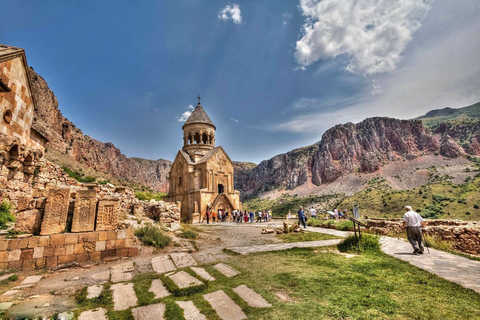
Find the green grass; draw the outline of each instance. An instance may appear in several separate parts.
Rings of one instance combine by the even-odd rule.
[[[163,277],[154,273],[143,274],[134,278],[135,288],[140,305],[162,302],[167,305],[166,320],[182,319],[182,311],[174,302],[179,300],[192,301],[208,319],[219,320],[215,312],[202,296],[206,293],[223,290],[243,309],[249,319],[377,319],[477,319],[480,312],[480,295],[472,290],[454,284],[404,262],[379,252],[365,251],[355,258],[349,259],[331,252],[319,253],[313,248],[296,248],[290,250],[251,254],[244,256],[232,256],[225,262],[242,273],[228,279],[210,265],[202,266],[217,280],[210,282],[205,290],[180,297],[169,296],[155,301],[148,291],[152,279]],[[240,284],[245,284],[274,305],[270,308],[251,308],[231,290]],[[128,319],[131,311],[113,312],[110,300],[106,294],[98,303],[90,303],[89,307],[103,306],[107,308],[110,319]],[[281,301],[273,294],[278,291],[286,292],[295,303],[286,303]],[[87,302],[80,300],[79,309],[84,310]]]
[[[198,237],[198,233],[196,231],[189,229],[183,228],[182,227],[181,232],[178,236],[181,238],[192,239],[197,239]]]
[[[154,246],[157,248],[163,248],[167,246],[171,242],[171,238],[164,234],[162,230],[158,227],[153,225],[148,225],[143,227],[142,227],[135,230],[135,236],[137,236],[140,241],[147,245]]]
[[[135,197],[140,200],[143,200],[148,201],[152,199],[154,199],[157,201],[161,201],[166,195],[166,193],[157,192],[151,191],[135,191]]]
[[[331,235],[315,232],[302,232],[300,233],[278,234],[275,236],[283,241],[283,242],[288,243],[294,242],[311,241],[326,240],[335,239],[339,239],[339,237]]]
[[[360,238],[354,235],[349,236],[345,238],[342,242],[337,245],[338,250],[342,252],[358,253],[362,253],[366,252],[371,253],[380,253],[380,246],[379,237],[375,235],[364,233]]]
[[[0,229],[6,229],[9,222],[13,222],[15,221],[15,217],[12,213],[12,204],[6,201],[2,201],[1,205],[0,206]]]
[[[72,178],[78,181],[79,182],[88,183],[92,183],[96,181],[96,178],[92,176],[86,176],[82,173],[73,170],[68,167],[64,166],[62,166],[62,169]]]

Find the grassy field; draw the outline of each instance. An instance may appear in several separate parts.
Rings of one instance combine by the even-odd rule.
[[[305,248],[241,256],[231,256],[227,263],[241,272],[238,276],[227,278],[220,274],[211,266],[204,266],[217,280],[209,283],[206,291],[185,297],[168,297],[156,300],[148,290],[152,279],[161,278],[156,273],[139,274],[134,280],[135,288],[140,306],[163,301],[167,306],[166,319],[182,319],[181,311],[173,301],[178,300],[192,300],[199,309],[210,319],[219,319],[215,312],[203,298],[203,294],[223,289],[244,311],[250,319],[439,319],[477,319],[480,312],[480,295],[470,290],[449,282],[406,263],[380,253],[368,253],[349,259],[334,253],[319,253],[310,248]],[[245,284],[267,299],[274,307],[261,309],[250,307],[231,290],[240,284]],[[112,311],[111,295],[105,294],[98,302],[108,309],[109,319],[131,319],[130,310],[118,312]],[[284,302],[275,297],[275,292],[287,293],[294,302]],[[83,302],[77,312],[83,310],[85,306],[94,307],[91,303]]]

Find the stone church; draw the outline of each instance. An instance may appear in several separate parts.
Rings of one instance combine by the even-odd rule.
[[[200,101],[183,126],[183,147],[176,156],[169,175],[169,192],[165,201],[181,201],[181,218],[183,222],[199,223],[204,221],[207,210],[217,212],[222,211],[231,213],[234,209],[241,210],[241,204],[239,199],[240,193],[234,189],[234,169],[232,161],[221,146],[215,147],[215,126],[202,107]]]

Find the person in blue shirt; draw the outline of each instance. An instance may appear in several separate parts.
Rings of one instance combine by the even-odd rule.
[[[298,220],[299,218],[298,224],[300,227],[300,224],[304,224],[303,225],[306,230],[306,224],[304,211],[302,206],[301,206],[297,213],[298,215]]]

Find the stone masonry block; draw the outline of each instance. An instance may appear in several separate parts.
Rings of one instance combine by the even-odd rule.
[[[6,262],[0,262],[0,270],[4,270],[8,268],[8,263]]]
[[[137,247],[131,247],[133,248],[129,248],[129,257],[133,257],[138,255],[139,251],[139,248]]]
[[[94,242],[100,240],[99,237],[99,232],[95,232],[97,231],[88,233],[88,242]]]
[[[8,254],[8,252],[6,251],[0,251],[0,262],[7,262]]]
[[[22,249],[26,249],[28,246],[28,244],[30,240],[30,238],[22,238],[24,239],[20,239],[19,244],[19,248]]]
[[[74,233],[67,233],[65,236],[65,244],[76,244],[78,241],[78,235]]]
[[[101,231],[99,232],[98,233],[98,239],[99,241],[103,241],[108,240],[108,231]]]
[[[46,258],[37,258],[39,259],[35,259],[36,268],[39,269],[45,268],[46,262]]]
[[[0,251],[3,251],[7,249],[9,244],[9,240],[0,240]]]
[[[134,230],[130,228],[131,229],[126,229],[126,238],[133,238],[134,236]]]
[[[106,248],[106,241],[98,241],[96,242],[95,251],[99,252],[97,251],[104,251]]]
[[[63,264],[72,262],[76,260],[76,255],[70,254],[72,255],[67,255],[59,256],[58,259],[58,264]]]
[[[46,246],[48,247],[43,247],[45,248],[43,253],[44,257],[47,257],[54,256],[55,252],[55,247],[51,246]]]
[[[44,250],[45,252],[45,247],[36,247],[32,250],[34,250],[33,254],[33,258],[35,259],[39,258],[43,258]]]
[[[79,243],[74,245],[74,254],[80,254],[85,252],[84,247],[84,243]]]
[[[89,259],[89,255],[87,253],[83,253],[81,254],[77,254],[76,257],[76,261],[81,262],[87,261]]]
[[[22,271],[30,271],[35,270],[35,259],[27,259],[22,261]]]
[[[114,230],[110,230],[112,231],[108,231],[108,240],[116,240],[117,238],[117,232]]]
[[[16,261],[20,260],[21,254],[22,253],[21,249],[15,249],[8,252],[7,261],[9,262]]]
[[[33,259],[33,249],[23,249],[21,253],[20,259],[23,260]]]
[[[50,244],[56,246],[64,245],[65,243],[65,234],[54,234],[50,236]]]
[[[132,239],[127,239],[129,238],[125,239],[125,247],[130,248],[128,247],[133,247],[134,245],[134,240]]]
[[[87,232],[83,232],[85,233],[79,233],[78,236],[78,243],[84,242],[88,242],[89,240],[89,233]]]
[[[115,249],[115,244],[116,240],[108,240],[106,243],[106,250],[110,250]]]
[[[66,245],[66,255],[70,255],[74,254],[74,250],[75,244],[68,244],[70,245]]]
[[[14,261],[9,261],[8,264],[8,268],[11,269],[17,270],[20,271],[22,267],[22,262],[21,260],[18,260]]]
[[[127,257],[129,252],[129,250],[124,248],[125,249],[117,249],[116,251],[116,255],[119,257]]]
[[[116,250],[114,249],[112,250],[106,250],[101,252],[101,257],[102,259],[110,257],[115,257],[116,255]]]
[[[46,268],[50,269],[56,267],[58,263],[57,258],[57,256],[50,256],[52,257],[47,257],[46,260]]]
[[[12,239],[8,240],[8,248],[9,250],[13,250],[20,249],[20,240],[18,239]]]
[[[116,240],[115,243],[115,248],[117,249],[121,249],[125,247],[125,240],[123,239],[118,239],[120,240]]]
[[[48,236],[39,236],[38,239],[38,246],[48,246],[50,243],[50,237]]]
[[[66,250],[65,246],[59,246],[55,248],[55,250],[54,255],[57,256],[61,256],[66,254]]]
[[[127,235],[127,233],[126,229],[121,229],[123,230],[118,230],[117,233],[117,239],[125,239]]]
[[[101,252],[93,252],[89,253],[90,260],[94,261],[95,260],[99,260],[101,257]]]
[[[38,246],[38,237],[34,236],[36,237],[33,237],[29,238],[28,246],[26,247],[30,248],[34,248]]]

